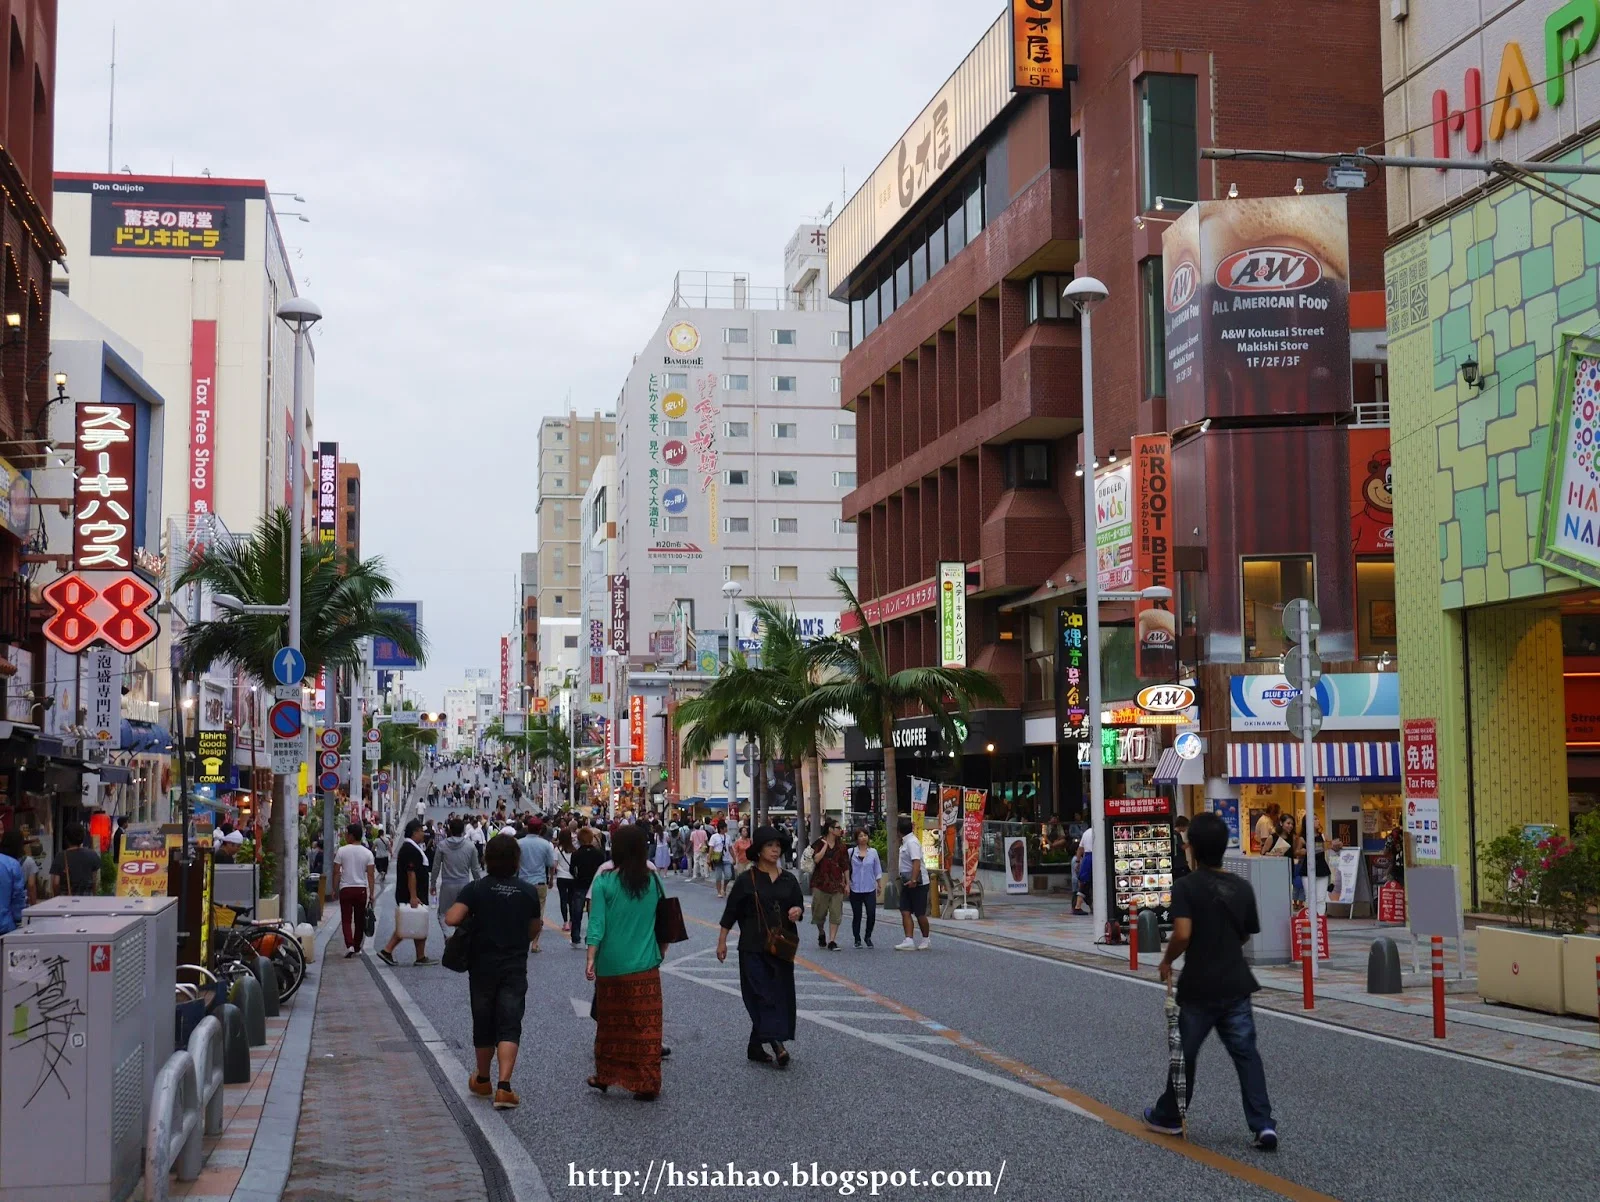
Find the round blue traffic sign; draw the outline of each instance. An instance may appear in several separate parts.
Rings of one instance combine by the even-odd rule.
[[[297,648],[285,647],[278,650],[273,657],[273,671],[277,683],[287,686],[298,684],[303,680],[306,670],[306,663],[303,655]]]
[[[269,726],[275,736],[285,739],[297,738],[302,732],[301,706],[298,700],[287,699],[276,701],[269,711]]]
[[[682,488],[668,488],[662,495],[662,507],[670,514],[681,514],[687,507],[688,502],[687,493]]]
[[[319,788],[325,791],[329,791],[333,790],[337,787],[339,778],[337,772],[331,771],[322,772],[318,779],[318,784]]]

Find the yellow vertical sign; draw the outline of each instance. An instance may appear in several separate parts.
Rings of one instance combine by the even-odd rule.
[[[1013,91],[1058,91],[1064,89],[1067,77],[1066,48],[1066,0],[1011,0],[1013,46]]]

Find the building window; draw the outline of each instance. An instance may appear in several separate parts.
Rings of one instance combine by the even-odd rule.
[[[747,344],[749,340],[749,332],[748,328],[733,327],[724,329],[724,337],[725,343],[734,344]]]
[[[747,391],[749,387],[749,378],[747,374],[728,374],[723,376],[723,388],[728,391]]]
[[[794,565],[775,565],[773,569],[773,580],[781,583],[793,583],[798,582],[798,568]]]
[[[1365,659],[1379,659],[1387,653],[1392,663],[1398,650],[1396,634],[1395,566],[1392,559],[1374,560],[1360,559],[1356,564],[1357,642],[1359,657]],[[1568,620],[1563,617],[1564,631]]]
[[[689,434],[689,423],[686,421],[669,421],[666,423],[668,436],[673,437],[686,438]]]
[[[687,388],[687,373],[666,373],[666,386],[670,389],[680,389]]]
[[[1054,700],[1055,655],[1052,623],[1053,613],[1031,609],[1022,617],[1026,633],[1025,654],[1025,700],[1037,702]]]
[[[880,323],[889,319],[896,309],[895,282],[891,272],[882,281],[878,290],[878,306]]]
[[[773,345],[796,345],[796,329],[778,329],[774,328],[772,332]]]
[[[840,377],[836,376],[831,378],[831,393],[838,394],[841,390],[841,381]]]
[[[983,199],[984,191],[984,183],[982,173],[977,171],[966,185],[965,208],[966,237],[969,244],[985,226],[985,219]]]
[[[587,466],[590,464],[590,460],[588,456],[579,456],[579,466]]]
[[[665,563],[652,564],[652,574],[657,575],[668,575],[669,571],[670,565]]]
[[[615,438],[614,432],[608,432],[605,433],[604,438],[607,443],[613,442]]]
[[[777,439],[795,439],[797,435],[797,423],[775,423],[773,427],[773,437]]]
[[[555,441],[559,443],[564,441],[564,432],[559,430],[555,431]]]
[[[590,441],[590,432],[586,430],[579,431],[579,443],[585,443]]]
[[[668,533],[686,533],[689,528],[689,520],[687,516],[667,516],[666,521],[666,529]]]
[[[689,480],[689,470],[668,468],[667,473],[667,484],[672,487],[687,487]]]
[[[1306,555],[1242,559],[1242,585],[1244,645],[1245,659],[1251,661],[1275,660],[1281,657],[1289,643],[1282,630],[1282,610],[1286,602],[1297,597],[1306,597],[1315,602],[1314,558]]]
[[[773,376],[772,381],[772,390],[776,392],[793,392],[797,390],[797,378],[793,376]]]
[[[724,436],[730,438],[747,438],[749,434],[749,422],[725,422],[724,427]]]
[[[1075,316],[1072,306],[1063,299],[1062,293],[1073,277],[1059,274],[1041,274],[1033,277],[1029,282],[1027,310],[1027,322],[1033,323],[1043,320],[1072,320]]]
[[[831,336],[831,344],[835,347],[850,347],[850,332],[847,330],[833,330]]]
[[[564,595],[560,594],[554,594],[553,601],[556,606],[560,606],[564,604]]]
[[[564,455],[560,453],[556,453],[553,458],[554,460],[554,464],[558,466],[564,465],[565,459]]]
[[[797,483],[797,471],[788,469],[773,470],[773,485],[780,487],[794,487]]]
[[[773,519],[773,533],[778,534],[798,534],[798,519],[793,517],[781,517]]]
[[[743,581],[750,581],[750,565],[736,564],[725,565],[725,576],[726,580]]]
[[[1161,196],[1165,208],[1183,208],[1198,198],[1198,160],[1196,81],[1194,76],[1149,74],[1138,80],[1142,147],[1142,206],[1145,211],[1154,210],[1156,198]]]
[[[833,478],[834,486],[852,489],[856,487],[856,473],[853,471],[841,471],[833,473]]]
[[[854,423],[840,423],[833,426],[833,439],[838,440],[854,441],[856,437],[856,427]]]
[[[1004,467],[1004,485],[1006,489],[1027,488],[1049,488],[1053,482],[1052,461],[1052,444],[1040,442],[1014,442],[1006,445]]]
[[[748,485],[748,471],[744,469],[728,469],[726,475],[726,483],[730,486],[744,486]]]
[[[565,486],[564,477],[555,477],[553,483],[553,488],[558,491],[564,491]]]
[[[563,639],[563,644],[566,649],[575,649],[578,645],[578,636],[574,635],[566,635]]]
[[[684,564],[672,564],[670,567],[670,574],[675,575],[688,575],[688,565]]]
[[[951,202],[945,224],[946,244],[949,258],[953,258],[967,243],[967,237],[964,199],[958,196]]]
[[[926,251],[928,256],[930,277],[941,269],[946,262],[945,245],[945,226],[941,219],[931,225],[926,241]]]
[[[858,570],[856,566],[852,565],[842,565],[837,568],[838,575],[853,587],[856,583],[858,579]]]
[[[1146,398],[1166,395],[1165,366],[1165,319],[1163,266],[1161,257],[1151,257],[1141,261],[1142,309],[1142,341],[1144,365],[1144,394]]]
[[[738,517],[724,517],[724,532],[729,533],[749,533],[749,519],[746,515]]]

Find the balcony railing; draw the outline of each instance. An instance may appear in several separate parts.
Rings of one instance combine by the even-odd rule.
[[[781,287],[752,287],[746,274],[726,272],[682,271],[675,273],[673,295],[667,310],[683,308],[702,309],[822,311],[824,300],[815,294],[795,293]]]

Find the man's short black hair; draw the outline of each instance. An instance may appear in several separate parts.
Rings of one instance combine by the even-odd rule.
[[[1211,812],[1204,812],[1192,818],[1187,833],[1188,843],[1198,863],[1208,867],[1220,868],[1229,842],[1229,828],[1221,817]]]
[[[63,833],[63,842],[66,847],[75,847],[83,844],[85,840],[85,829],[80,823],[70,823],[65,826]]]
[[[518,870],[520,859],[520,846],[515,838],[506,834],[499,834],[488,840],[485,851],[485,868],[490,876],[503,879],[514,875]]]
[[[363,839],[364,831],[361,823],[357,822],[351,822],[346,829],[347,837],[353,842],[359,842]]]
[[[898,820],[897,826],[900,837],[903,837],[913,832],[914,824],[911,817],[902,815]]]

